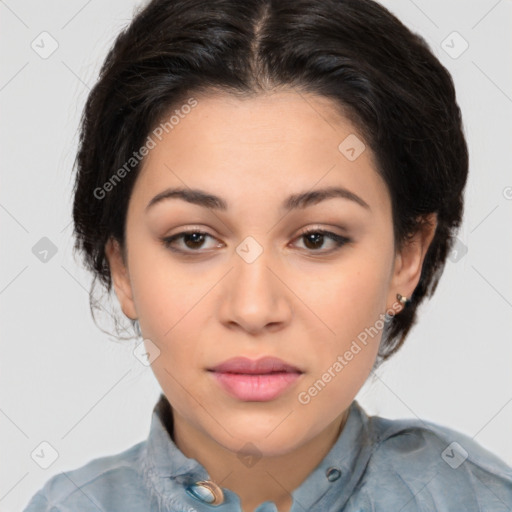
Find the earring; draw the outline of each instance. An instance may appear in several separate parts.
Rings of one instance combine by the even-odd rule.
[[[411,302],[412,301],[405,296],[400,295],[402,294],[397,294],[396,296],[398,301],[405,307],[409,306]]]
[[[142,333],[140,328],[140,324],[138,318],[137,319],[133,319],[132,322],[135,332],[137,337],[141,338],[142,337]]]

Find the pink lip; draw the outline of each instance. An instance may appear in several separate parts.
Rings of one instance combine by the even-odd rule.
[[[244,401],[268,401],[276,398],[287,390],[303,373],[300,369],[277,358],[271,357],[264,357],[257,360],[253,360],[243,357],[236,357],[220,364],[209,370],[215,378],[230,395]]]

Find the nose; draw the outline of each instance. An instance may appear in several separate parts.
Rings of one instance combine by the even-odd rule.
[[[253,335],[266,331],[277,331],[288,325],[293,315],[291,298],[293,294],[286,284],[286,277],[277,259],[271,257],[270,251],[262,250],[261,246],[249,238],[249,242],[240,244],[237,253],[233,255],[234,268],[228,273],[223,283],[220,311],[221,321],[231,329],[239,328]]]

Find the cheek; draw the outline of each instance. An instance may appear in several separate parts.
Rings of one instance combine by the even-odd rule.
[[[327,335],[331,330],[331,338],[341,340],[355,337],[362,330],[373,325],[381,313],[385,312],[388,292],[389,280],[386,264],[383,259],[370,255],[366,256],[363,251],[355,252],[337,265],[325,270],[323,275],[321,270],[314,271],[315,279],[302,279],[306,283],[299,292],[305,304],[313,310],[323,322]],[[328,340],[329,336],[325,335],[324,339]]]
[[[147,338],[164,341],[172,336],[189,313],[208,287],[206,283],[202,283],[197,279],[190,279],[177,265],[173,264],[169,253],[162,249],[155,240],[148,240],[144,243],[135,243],[131,254],[130,269],[130,276],[133,294],[133,298],[137,312],[142,333]]]
[[[181,357],[179,352],[185,350],[180,347],[184,345],[192,358],[194,354],[194,339],[198,333],[198,315],[202,309],[198,306],[208,287],[200,289],[182,286],[179,280],[173,280],[172,286],[166,286],[164,281],[155,282],[155,286],[150,286],[149,281],[139,288],[137,298],[137,305],[141,330],[144,337],[154,340],[162,352],[166,352],[171,358]]]
[[[327,420],[334,420],[338,413],[349,405],[367,379],[376,358],[383,330],[384,323],[380,316],[385,310],[382,278],[376,269],[364,273],[362,267],[359,271],[337,279],[332,279],[322,287],[322,291],[317,296],[316,307],[323,322],[326,326],[316,337],[310,337],[309,344],[306,348],[310,364],[310,373],[299,391],[303,393],[298,398],[298,411],[306,415],[317,415]]]
[[[362,251],[356,255],[354,251],[354,257],[346,260],[327,277],[318,281],[316,286],[310,286],[302,292],[308,297],[308,304],[321,320],[316,322],[320,327],[310,336],[309,347],[312,374],[307,382],[307,387],[320,380],[317,387],[326,390],[321,393],[323,397],[318,403],[330,400],[336,401],[357,393],[358,389],[365,381],[374,363],[385,324],[381,315],[385,313],[388,288],[388,276],[384,259],[373,256],[366,257]],[[314,342],[314,351],[310,348]]]
[[[211,317],[211,305],[209,301],[208,292],[216,281],[212,279],[191,279],[189,275],[171,268],[167,261],[165,273],[156,268],[152,271],[139,273],[134,292],[142,335],[153,342],[160,351],[160,355],[151,366],[157,376],[161,376],[173,386],[173,375],[181,382],[191,374],[190,369],[203,360],[202,353],[203,348],[198,341],[202,338],[204,321]]]

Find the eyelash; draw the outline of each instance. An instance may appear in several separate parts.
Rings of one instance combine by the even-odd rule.
[[[322,235],[332,240],[335,244],[334,249],[325,251],[310,249],[305,249],[313,253],[328,254],[337,251],[343,246],[352,241],[350,238],[322,229],[311,229],[301,233],[296,239],[299,239],[307,236],[311,234],[315,234]],[[196,234],[213,238],[209,233],[198,230],[191,230],[178,233],[169,237],[165,237],[161,239],[164,246],[171,251],[189,256],[197,256],[201,254],[201,250],[186,250],[177,249],[171,246],[173,242],[182,238],[187,235]]]

